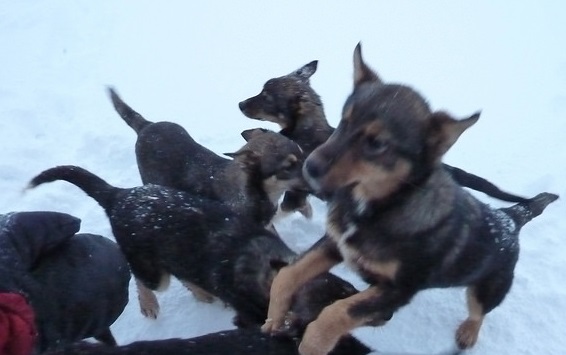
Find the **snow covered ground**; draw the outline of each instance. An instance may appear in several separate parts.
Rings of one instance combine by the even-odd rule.
[[[323,100],[329,121],[334,125],[339,121],[341,107],[352,86],[352,50],[362,40],[365,60],[386,80],[407,83],[421,91],[435,109],[445,109],[461,117],[482,109],[481,121],[464,134],[448,155],[445,161],[487,178],[510,191],[530,197],[544,190],[563,196],[523,230],[521,256],[517,266],[515,283],[505,302],[486,318],[478,344],[469,354],[558,354],[566,352],[566,161],[566,4],[560,1],[495,2],[484,0],[471,2],[439,1],[280,1],[176,1],[0,0],[0,188],[0,211],[51,210],[70,213],[82,219],[82,231],[113,237],[102,209],[77,188],[63,182],[46,185],[22,195],[21,191],[32,176],[47,168],[65,163],[85,167],[116,186],[129,187],[140,184],[134,153],[135,135],[113,110],[104,88],[113,84],[126,102],[150,120],[169,120],[182,124],[197,141],[219,153],[235,151],[244,143],[239,131],[259,126],[276,129],[275,125],[249,120],[238,111],[238,102],[259,92],[266,79],[285,74],[317,58],[319,62],[318,71],[310,81]],[[453,332],[467,313],[462,290],[432,290],[421,293],[383,328],[364,328],[355,332],[365,343],[383,352],[434,354],[453,347]],[[199,303],[177,283],[159,296],[162,312],[156,321],[141,316],[133,286],[129,305],[112,329],[122,345],[136,340],[194,336],[231,328],[232,312],[219,303],[208,305]],[[313,199],[315,214],[311,222],[296,214],[280,222],[277,229],[297,252],[305,249],[324,232],[325,204]],[[361,280],[340,266],[335,271],[362,288]]]

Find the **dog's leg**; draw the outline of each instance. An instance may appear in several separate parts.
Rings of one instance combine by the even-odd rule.
[[[110,329],[108,328],[101,333],[93,337],[96,339],[96,340],[107,345],[114,346],[118,345]]]
[[[376,313],[371,313],[361,317],[352,315],[350,311],[353,306],[361,303],[370,302],[382,295],[382,291],[376,286],[373,286],[359,293],[344,299],[339,300],[328,306],[321,312],[317,319],[309,324],[303,337],[299,347],[299,353],[302,355],[323,355],[329,353],[335,346],[341,337],[357,327],[368,324],[377,325],[376,320]],[[388,319],[388,316],[383,317]]]
[[[270,293],[270,300],[267,319],[262,327],[262,331],[267,332],[277,332],[284,324],[286,314],[290,307],[292,298],[296,291],[309,280],[324,272],[328,271],[342,259],[336,257],[332,252],[339,253],[333,249],[329,239],[325,235],[317,244],[294,263],[281,269],[275,277],[271,286]]]
[[[476,343],[483,320],[485,315],[483,307],[476,297],[476,292],[474,287],[468,287],[466,291],[468,310],[469,314],[467,319],[460,325],[456,333],[456,340],[457,344],[460,349],[467,349],[472,347]]]
[[[205,290],[198,286],[190,282],[181,280],[183,281],[180,282],[190,291],[191,291],[195,298],[199,301],[206,303],[212,303],[214,300],[214,296]]]
[[[135,279],[138,292],[138,301],[139,299],[141,313],[146,317],[156,319],[159,312],[159,304],[157,299],[153,291],[146,287],[141,280]]]

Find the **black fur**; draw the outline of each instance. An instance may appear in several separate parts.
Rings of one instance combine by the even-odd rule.
[[[140,341],[117,347],[107,347],[86,343],[75,344],[64,349],[48,353],[48,355],[151,355],[157,354],[170,355],[280,355],[298,355],[297,346],[297,339],[286,337],[273,337],[262,333],[257,329],[236,329],[213,333],[189,339],[170,339],[147,341]],[[356,355],[369,354],[372,350],[351,336],[346,336],[341,340],[336,348],[331,354],[336,355]]]
[[[36,347],[39,352],[65,345],[87,338],[92,337],[109,345],[116,344],[109,327],[120,316],[128,301],[128,288],[130,273],[125,259],[116,244],[110,240],[101,236],[89,234],[75,234],[80,228],[80,219],[63,213],[40,211],[42,212],[16,212],[0,216],[0,252],[2,256],[0,264],[0,290],[23,293],[31,304],[35,314],[38,336]]]

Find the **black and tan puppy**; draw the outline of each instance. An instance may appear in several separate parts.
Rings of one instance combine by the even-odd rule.
[[[299,144],[307,157],[316,148],[327,140],[335,129],[327,121],[321,99],[311,86],[309,79],[317,70],[317,61],[313,61],[287,75],[270,79],[265,84],[260,94],[249,98],[239,103],[240,110],[249,118],[273,122],[279,125],[281,129],[280,133]],[[497,187],[485,179],[469,173],[461,169],[444,164],[445,168],[460,185],[482,192],[492,197],[511,202],[526,202],[525,198],[502,191]],[[287,192],[281,205],[282,210],[287,211],[300,210],[306,217],[310,215],[310,207],[306,201],[307,193],[295,191]]]
[[[151,184],[128,189],[113,187],[97,176],[79,167],[61,166],[43,171],[30,182],[30,187],[57,180],[64,180],[76,185],[97,201],[104,209],[110,221],[113,233],[138,282],[144,285],[140,290],[140,305],[143,311],[156,315],[158,305],[155,296],[150,290],[165,289],[171,275],[201,291],[203,296],[214,295],[234,308],[237,314],[235,324],[241,327],[261,325],[267,313],[270,286],[274,276],[281,267],[293,261],[296,256],[278,236],[252,220],[239,215],[219,200],[207,199],[178,190]],[[325,273],[306,284],[300,293],[290,327],[305,327],[325,307],[337,299],[355,294],[356,290],[348,283],[329,273]]]
[[[284,136],[267,130],[249,130],[242,133],[247,142],[240,151],[250,150],[259,157],[260,171],[257,182],[248,185],[247,170],[241,168],[241,161],[227,159],[218,155],[195,141],[183,127],[173,122],[150,122],[135,111],[120,98],[113,89],[109,89],[109,94],[116,110],[124,120],[138,135],[135,148],[138,167],[143,183],[167,186],[209,198],[221,200],[239,214],[249,213],[258,218],[266,225],[270,223],[276,212],[279,199],[286,190],[307,188],[301,173],[304,156],[297,144]]]
[[[302,354],[328,354],[340,337],[357,327],[367,325],[407,304],[418,291],[428,288],[466,286],[469,315],[456,332],[456,343],[463,349],[475,345],[484,316],[500,304],[510,289],[519,251],[519,232],[524,225],[542,212],[557,196],[546,192],[509,208],[493,209],[477,200],[457,184],[441,164],[442,157],[464,131],[479,119],[477,114],[463,120],[457,120],[444,112],[432,112],[425,100],[410,87],[385,83],[363,62],[359,44],[354,53],[354,90],[345,103],[340,124],[330,138],[308,157],[304,166],[304,175],[315,190],[329,199],[326,235],[292,265],[282,269],[273,281],[268,318],[262,329],[275,333],[282,325],[294,290],[312,277],[343,261],[350,265],[370,286],[362,292],[328,306],[307,328],[299,349]]]
[[[128,265],[117,244],[102,236],[90,234],[74,234],[79,230],[80,220],[70,215],[54,212],[38,211],[40,212],[18,212],[0,216],[0,245],[2,252],[0,267],[0,290],[22,293],[29,302],[33,310],[37,332],[36,351],[41,352],[69,344],[87,338],[92,337],[108,345],[117,345],[109,328],[122,312],[128,301],[128,288],[130,277]]]

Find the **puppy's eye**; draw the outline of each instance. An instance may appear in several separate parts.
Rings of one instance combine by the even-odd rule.
[[[263,97],[266,101],[271,102],[273,101],[273,96],[264,91],[263,90],[262,95]]]
[[[385,141],[377,137],[373,136],[368,136],[365,141],[365,148],[368,153],[377,155],[378,154],[382,154],[388,150],[389,148],[389,144]]]
[[[289,161],[286,165],[282,167],[282,170],[286,172],[289,172],[295,169],[297,165],[297,161]]]

